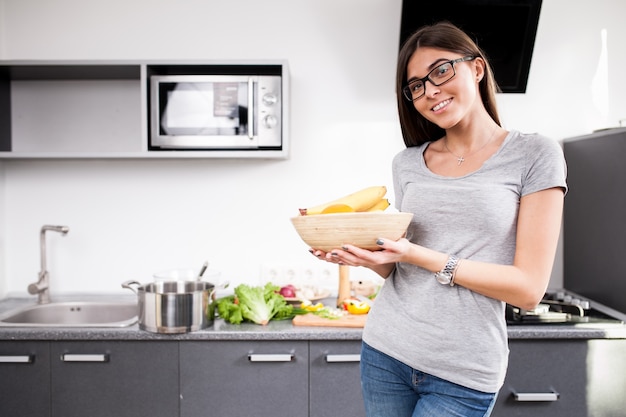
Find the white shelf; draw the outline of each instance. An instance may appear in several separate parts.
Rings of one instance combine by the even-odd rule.
[[[237,151],[216,150],[214,151],[148,151],[126,152],[21,152],[0,152],[0,159],[8,160],[23,159],[205,159],[209,158],[216,159],[244,159],[248,158],[261,159],[286,159],[287,157],[283,151],[252,151],[246,152],[237,150]]]
[[[288,159],[288,82],[287,65],[285,61],[173,62],[83,61],[0,61],[0,159],[160,159],[237,158]],[[279,150],[151,150],[148,145],[147,113],[148,109],[147,100],[148,76],[151,71],[166,71],[170,68],[196,70],[218,65],[281,65],[283,69],[283,147]]]

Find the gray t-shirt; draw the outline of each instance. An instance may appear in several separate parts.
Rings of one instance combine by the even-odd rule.
[[[429,143],[405,149],[394,158],[393,171],[396,208],[403,212],[413,212],[414,217],[407,231],[407,238],[417,244],[462,258],[499,264],[512,264],[515,251],[517,218],[520,199],[524,195],[554,187],[562,187],[566,193],[566,166],[562,149],[557,141],[538,135],[511,131],[497,152],[488,159],[479,170],[458,178],[446,177],[431,173],[422,156]],[[485,392],[497,392],[503,384],[508,362],[508,347],[505,314],[505,303],[479,294],[458,285],[452,287],[438,284],[432,272],[411,264],[398,263],[394,272],[385,282],[369,314],[363,336],[365,343],[413,368],[470,388]]]

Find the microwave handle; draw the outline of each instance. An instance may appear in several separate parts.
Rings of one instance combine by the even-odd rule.
[[[247,124],[248,122],[248,136],[250,140],[254,139],[255,134],[254,129],[254,125],[253,121],[254,117],[254,81],[251,76],[248,80],[248,110],[247,115],[248,119]]]

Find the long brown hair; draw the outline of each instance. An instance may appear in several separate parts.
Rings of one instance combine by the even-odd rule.
[[[479,89],[482,101],[487,111],[496,123],[501,125],[494,95],[500,91],[495,80],[491,67],[484,53],[468,35],[456,26],[448,22],[440,22],[435,24],[421,27],[406,40],[399,53],[396,80],[396,88],[397,102],[401,129],[405,145],[409,147],[418,146],[426,142],[437,140],[445,135],[445,131],[419,114],[412,103],[403,96],[402,89],[407,83],[407,64],[414,52],[421,47],[430,47],[445,50],[467,56],[481,57],[485,63],[485,73],[479,85]]]

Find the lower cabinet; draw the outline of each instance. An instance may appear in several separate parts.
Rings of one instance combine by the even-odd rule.
[[[360,340],[333,341],[299,340],[257,341],[244,340],[192,341],[104,341],[0,341],[0,416],[41,417],[107,416],[126,417],[219,417],[223,416],[364,417],[364,411],[359,376]],[[623,417],[626,406],[626,339],[513,339],[509,344],[511,351],[508,372],[493,412],[492,417],[560,417],[564,416]]]
[[[309,341],[304,341],[181,341],[180,346],[180,376],[181,386],[180,417],[211,417],[232,416],[243,417],[276,416],[305,417],[309,415]]]
[[[517,416],[542,417],[547,416],[556,417],[588,416],[593,417],[623,417],[626,403],[626,340],[595,339],[591,340],[575,339],[567,340],[558,339],[554,340],[511,340],[509,344],[510,350],[509,368],[504,384],[500,391],[492,417],[513,417]]]
[[[0,342],[0,416],[39,417],[101,417],[179,416],[178,343],[152,341],[142,342],[91,341],[87,342],[12,342]]]
[[[179,404],[178,369],[178,342],[142,341],[101,341],[75,342],[54,342],[50,344],[50,365],[51,375],[47,381],[51,387],[50,417],[104,417],[177,416]]]
[[[360,355],[361,341],[310,341],[310,417],[364,417],[365,413],[361,391],[360,376]]]
[[[0,416],[41,417],[50,417],[50,355],[49,342],[9,342],[0,342]]]

